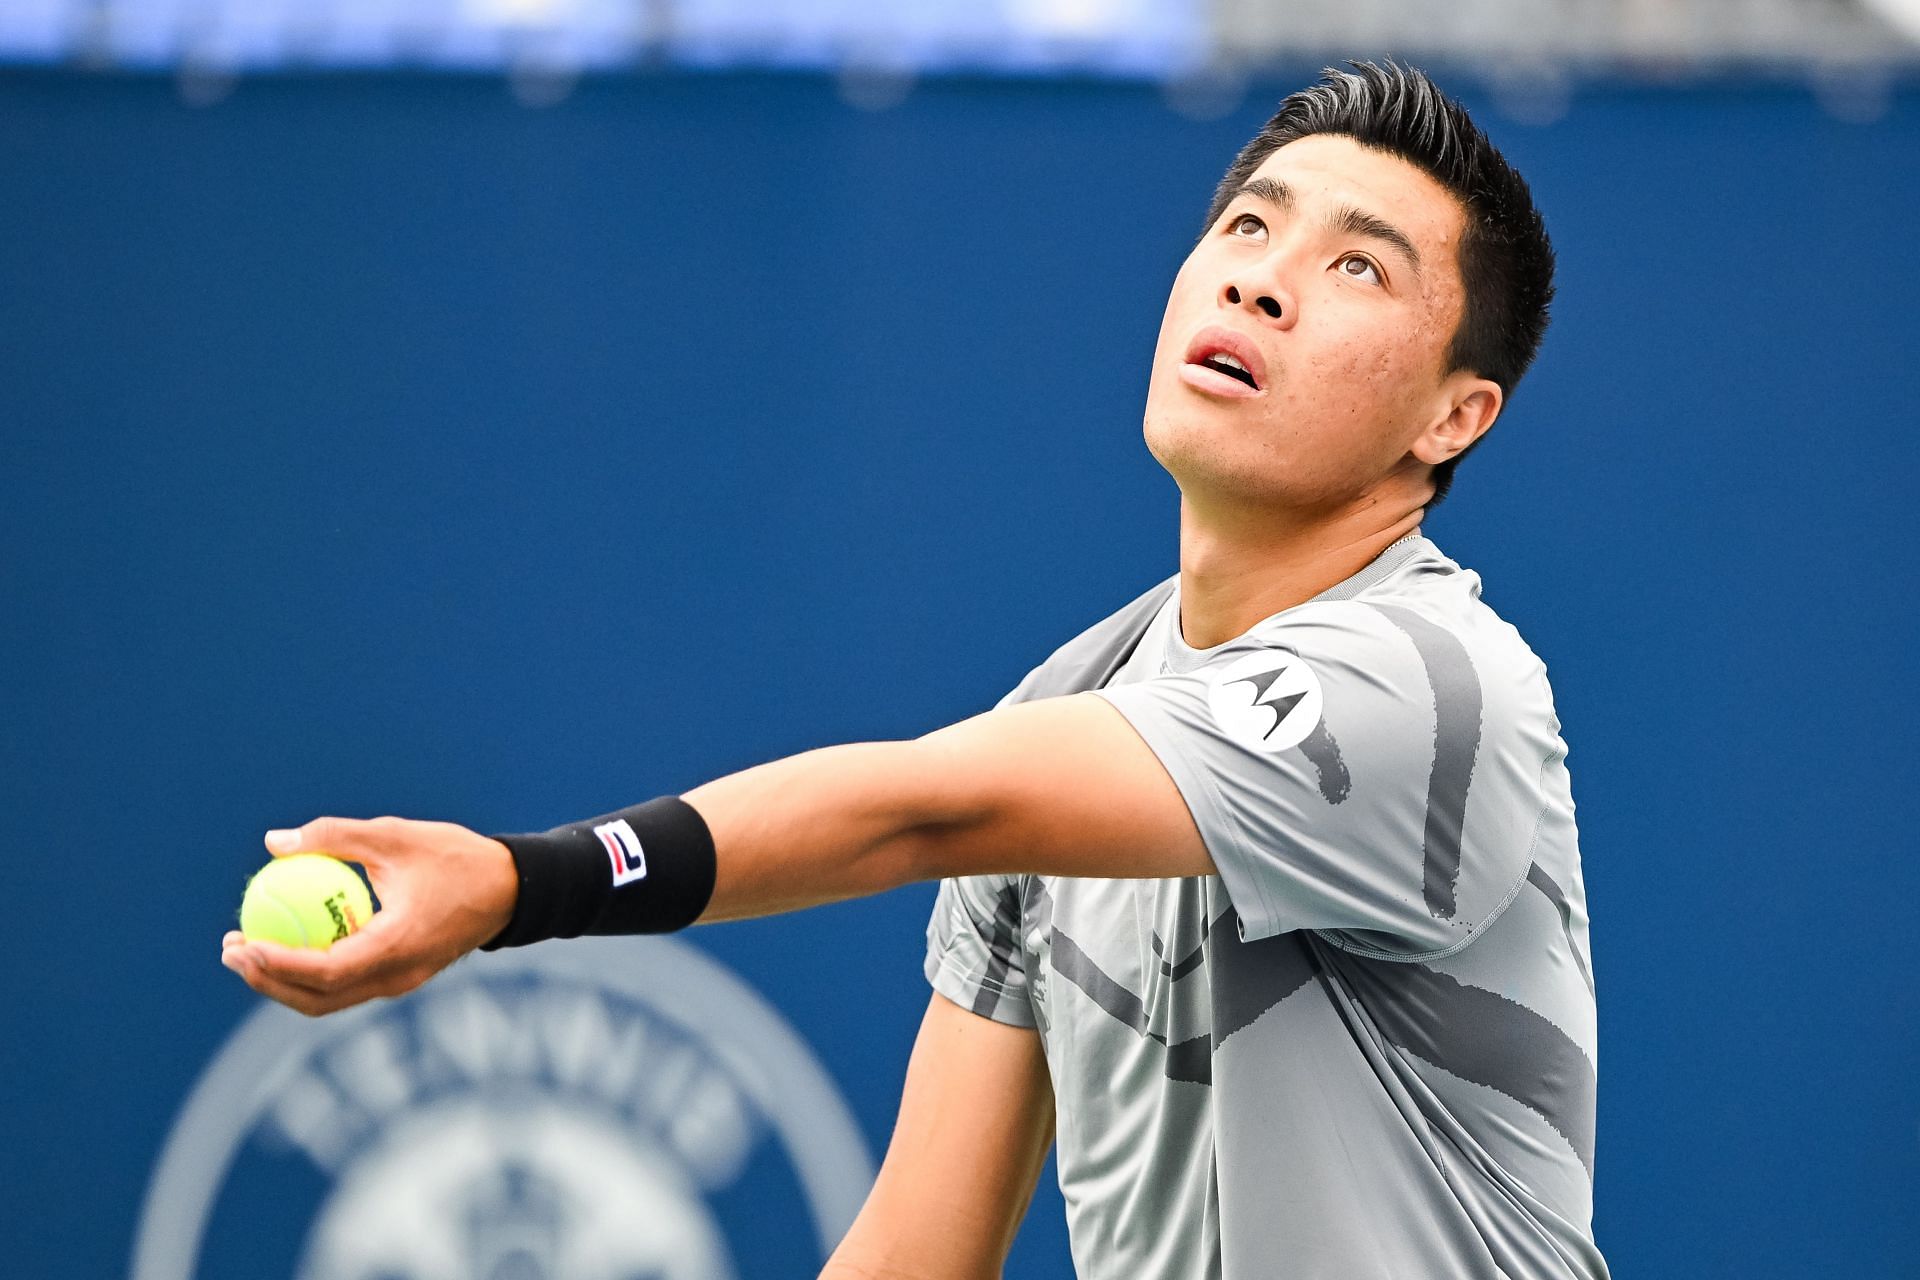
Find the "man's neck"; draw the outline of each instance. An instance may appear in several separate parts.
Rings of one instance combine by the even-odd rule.
[[[1417,530],[1425,508],[1418,507],[1383,525],[1381,508],[1375,504],[1338,514],[1291,521],[1268,511],[1205,509],[1183,497],[1181,508],[1180,560],[1181,631],[1187,645],[1208,649],[1240,635],[1262,619],[1310,599],[1361,570],[1392,543]]]

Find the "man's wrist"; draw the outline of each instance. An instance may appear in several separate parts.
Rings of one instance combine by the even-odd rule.
[[[587,934],[667,933],[688,926],[700,917],[710,900],[715,880],[715,851],[710,831],[700,814],[679,797],[662,797],[628,809],[540,833],[495,835],[512,855],[519,885],[513,913],[504,929],[480,949],[489,950]]]

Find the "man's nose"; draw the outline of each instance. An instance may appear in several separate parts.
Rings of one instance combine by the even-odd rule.
[[[1282,328],[1291,328],[1297,316],[1297,307],[1289,292],[1275,283],[1256,283],[1237,280],[1228,282],[1223,286],[1221,298],[1225,305],[1245,310],[1262,318],[1264,322]]]

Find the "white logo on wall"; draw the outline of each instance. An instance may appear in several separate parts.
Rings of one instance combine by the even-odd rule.
[[[1218,724],[1232,737],[1261,751],[1277,752],[1300,744],[1319,722],[1323,711],[1323,697],[1319,679],[1303,659],[1288,651],[1275,649],[1249,654],[1226,665],[1208,688],[1209,707]]]
[[[207,1234],[219,1204],[248,1190],[234,1168],[242,1154],[265,1149],[319,1173],[322,1188],[298,1240],[263,1231],[242,1243],[254,1273],[306,1280],[735,1280],[741,1235],[714,1205],[775,1153],[785,1186],[798,1184],[796,1247],[816,1269],[851,1222],[873,1178],[872,1160],[844,1100],[804,1043],[769,1005],[732,974],[684,942],[652,938],[597,938],[470,957],[411,996],[314,1020],[265,1004],[243,1024],[204,1072],[174,1126],[150,1184],[136,1240],[131,1280],[190,1280],[219,1241]],[[236,1209],[220,1220],[228,1233],[245,1212]]]

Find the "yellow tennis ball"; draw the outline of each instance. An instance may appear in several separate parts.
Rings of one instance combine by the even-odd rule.
[[[240,910],[240,930],[249,941],[267,940],[295,947],[325,949],[364,926],[374,912],[366,883],[348,864],[323,854],[304,853],[277,858],[256,873],[247,884]]]

